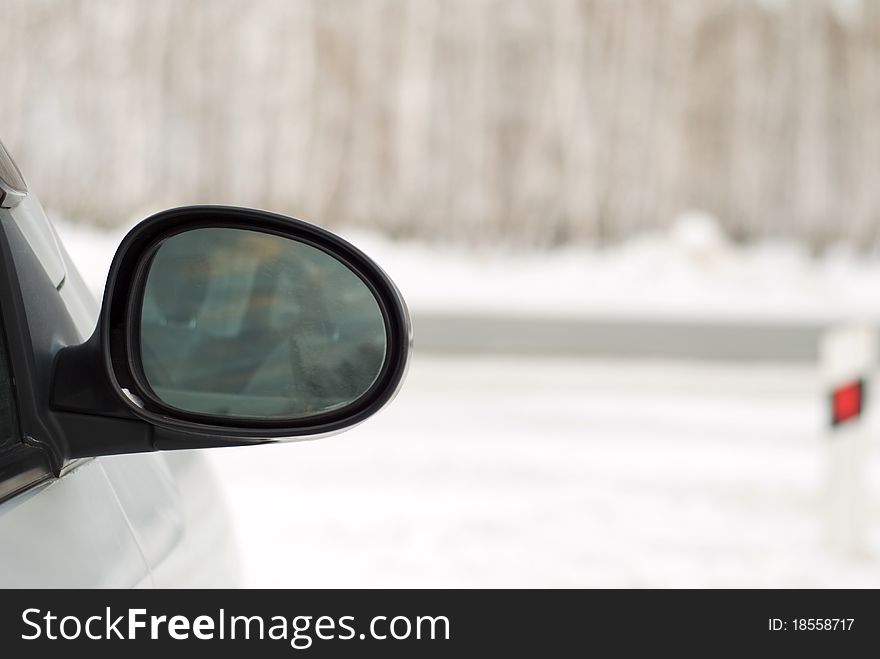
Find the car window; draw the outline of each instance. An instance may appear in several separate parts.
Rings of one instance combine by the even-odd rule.
[[[13,387],[13,382],[5,338],[0,334],[0,449],[5,448],[19,441],[16,408]]]

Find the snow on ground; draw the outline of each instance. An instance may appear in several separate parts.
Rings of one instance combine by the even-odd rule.
[[[793,320],[826,321],[863,318],[880,321],[880,260],[860,260],[841,249],[818,261],[793,244],[769,244],[745,248],[730,245],[710,218],[693,214],[682,217],[668,234],[644,235],[620,246],[598,251],[581,247],[545,252],[515,252],[502,248],[474,250],[409,243],[393,243],[374,234],[342,230],[342,234],[376,259],[398,284],[414,313],[443,311],[564,316],[606,314],[641,317],[752,320]],[[82,269],[85,280],[96,290],[102,290],[112,256],[127,227],[109,232],[56,220],[60,235]]]
[[[245,558],[245,584],[257,587],[525,587],[880,586],[880,492],[875,486],[870,496],[871,548],[860,559],[835,559],[822,544],[826,438],[822,435],[822,406],[814,372],[809,367],[496,358],[417,357],[404,390],[388,409],[344,435],[315,442],[216,450],[210,456],[224,483]],[[880,484],[880,458],[875,450],[867,467],[874,483]]]
[[[642,235],[624,244],[602,250],[575,247],[548,252],[514,252],[501,248],[476,251],[415,244],[394,244],[369,234],[349,232],[344,235],[376,258],[398,283],[414,311],[497,312],[518,315],[584,316],[605,315],[662,318],[728,319],[740,321],[792,320],[823,321],[857,318],[880,319],[880,261],[858,259],[842,248],[821,259],[814,259],[796,245],[782,243],[743,247],[730,244],[709,217],[686,215],[666,234]]]

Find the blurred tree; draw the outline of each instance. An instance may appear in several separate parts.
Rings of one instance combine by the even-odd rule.
[[[692,207],[714,214],[737,239],[793,235],[818,247],[842,239],[864,248],[878,246],[880,202],[880,3],[864,0],[529,0],[255,0],[245,9],[237,0],[5,0],[0,6],[5,101],[0,108],[1,133],[49,209],[77,220],[116,223],[168,205],[199,202],[236,203],[273,208],[325,224],[373,227],[395,236],[540,245],[617,240],[635,231],[663,227]]]

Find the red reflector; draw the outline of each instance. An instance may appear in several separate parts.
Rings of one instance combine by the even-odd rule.
[[[832,393],[832,425],[838,425],[856,419],[861,416],[863,409],[864,387],[864,382],[860,381],[856,381],[844,385],[835,389]]]

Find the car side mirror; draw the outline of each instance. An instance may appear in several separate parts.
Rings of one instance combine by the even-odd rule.
[[[156,450],[244,444],[313,437],[338,432],[366,419],[395,397],[405,375],[411,348],[411,325],[405,303],[393,283],[372,260],[341,238],[309,223],[262,211],[218,206],[195,206],[164,211],[140,223],[123,239],[111,266],[97,328],[87,343],[62,349],[56,361],[51,407],[59,418],[66,444],[62,462],[77,457]]]

